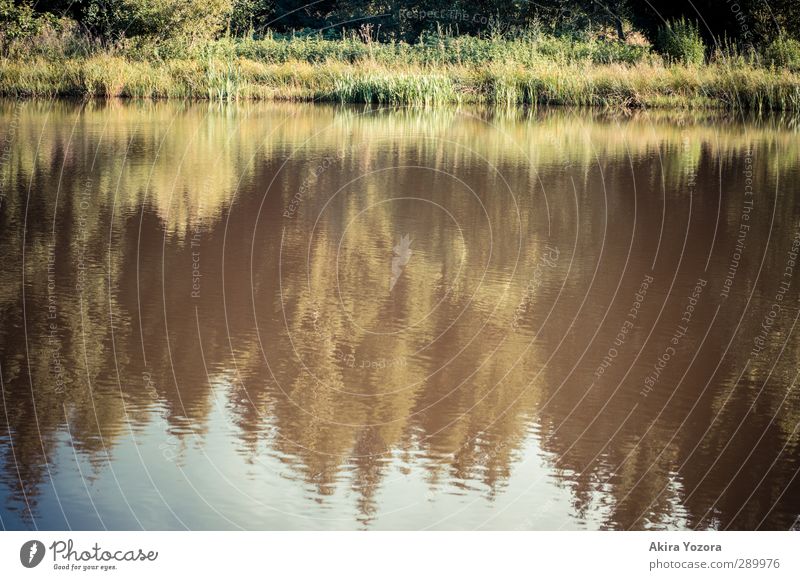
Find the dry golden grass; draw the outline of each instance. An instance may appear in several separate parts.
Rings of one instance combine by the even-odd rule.
[[[566,63],[544,58],[524,64],[509,61],[478,66],[399,63],[393,66],[368,59],[352,63],[333,59],[313,64],[306,61],[266,62],[245,57],[171,60],[154,62],[101,54],[87,57],[53,61],[42,58],[25,61],[12,59],[0,61],[0,94],[8,96],[54,97],[59,96],[150,98],[183,98],[220,100],[265,99],[354,102],[373,102],[402,105],[432,105],[479,102],[505,106],[548,104],[618,107],[711,107],[754,110],[800,110],[800,74],[786,70],[756,67],[727,66],[723,61],[702,66],[666,65],[652,61],[635,64],[593,64],[589,62]]]

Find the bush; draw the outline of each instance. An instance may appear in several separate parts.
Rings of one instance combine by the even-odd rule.
[[[49,13],[37,13],[25,2],[15,4],[10,0],[0,0],[0,54],[9,58],[23,59],[41,56],[54,61],[76,56],[86,56],[92,48],[90,38],[81,30],[76,21],[65,17],[59,18]]]
[[[650,52],[647,47],[624,44],[624,43],[604,41],[605,42],[597,42],[592,57],[592,62],[596,64],[609,64],[618,63],[631,65],[646,61]]]
[[[12,42],[30,38],[40,33],[45,21],[34,11],[30,1],[16,2],[12,0],[0,0],[0,44],[3,54],[6,54]]]
[[[783,67],[795,71],[800,71],[800,41],[782,35],[769,44],[764,52],[764,59],[766,64],[778,67]]]
[[[669,61],[685,64],[703,64],[705,55],[705,46],[696,24],[682,18],[674,21],[659,29],[656,45],[658,51],[662,53]]]
[[[110,40],[117,40],[121,38],[143,37],[161,40],[176,38],[182,38],[192,42],[213,38],[223,31],[232,9],[232,0],[205,0],[201,2],[188,2],[184,0],[118,0],[114,2],[99,0],[91,0],[88,4],[83,22],[92,30]]]

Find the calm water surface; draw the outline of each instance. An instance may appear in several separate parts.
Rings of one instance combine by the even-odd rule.
[[[3,101],[0,110],[3,149],[0,198],[0,378],[0,521],[4,529],[676,529],[789,529],[800,515],[798,296],[800,292],[800,134],[786,119],[746,121],[683,114],[618,116],[564,110],[510,115],[467,110],[390,110],[271,104],[234,106]]]

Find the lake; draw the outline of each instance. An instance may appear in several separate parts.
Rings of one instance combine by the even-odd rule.
[[[473,109],[390,109],[303,104],[21,101],[1,101],[0,280],[0,522],[5,529],[786,529],[800,527],[800,395],[797,380],[800,369],[800,134],[792,118],[743,119],[718,113],[548,110],[510,112]]]

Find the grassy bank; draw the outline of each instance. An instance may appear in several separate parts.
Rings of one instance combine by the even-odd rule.
[[[752,110],[800,110],[800,70],[760,61],[758,56],[717,53],[703,64],[670,63],[646,47],[602,41],[571,41],[549,37],[513,39],[484,39],[440,36],[427,38],[415,44],[364,42],[358,39],[324,40],[320,38],[268,38],[260,40],[220,40],[200,46],[128,47],[102,51],[50,43],[19,50],[0,60],[0,94],[5,96],[46,97],[64,96],[232,100],[249,99],[304,100],[411,105],[435,105],[453,103],[486,103],[504,106],[531,104],[581,105],[617,107],[715,107]]]

